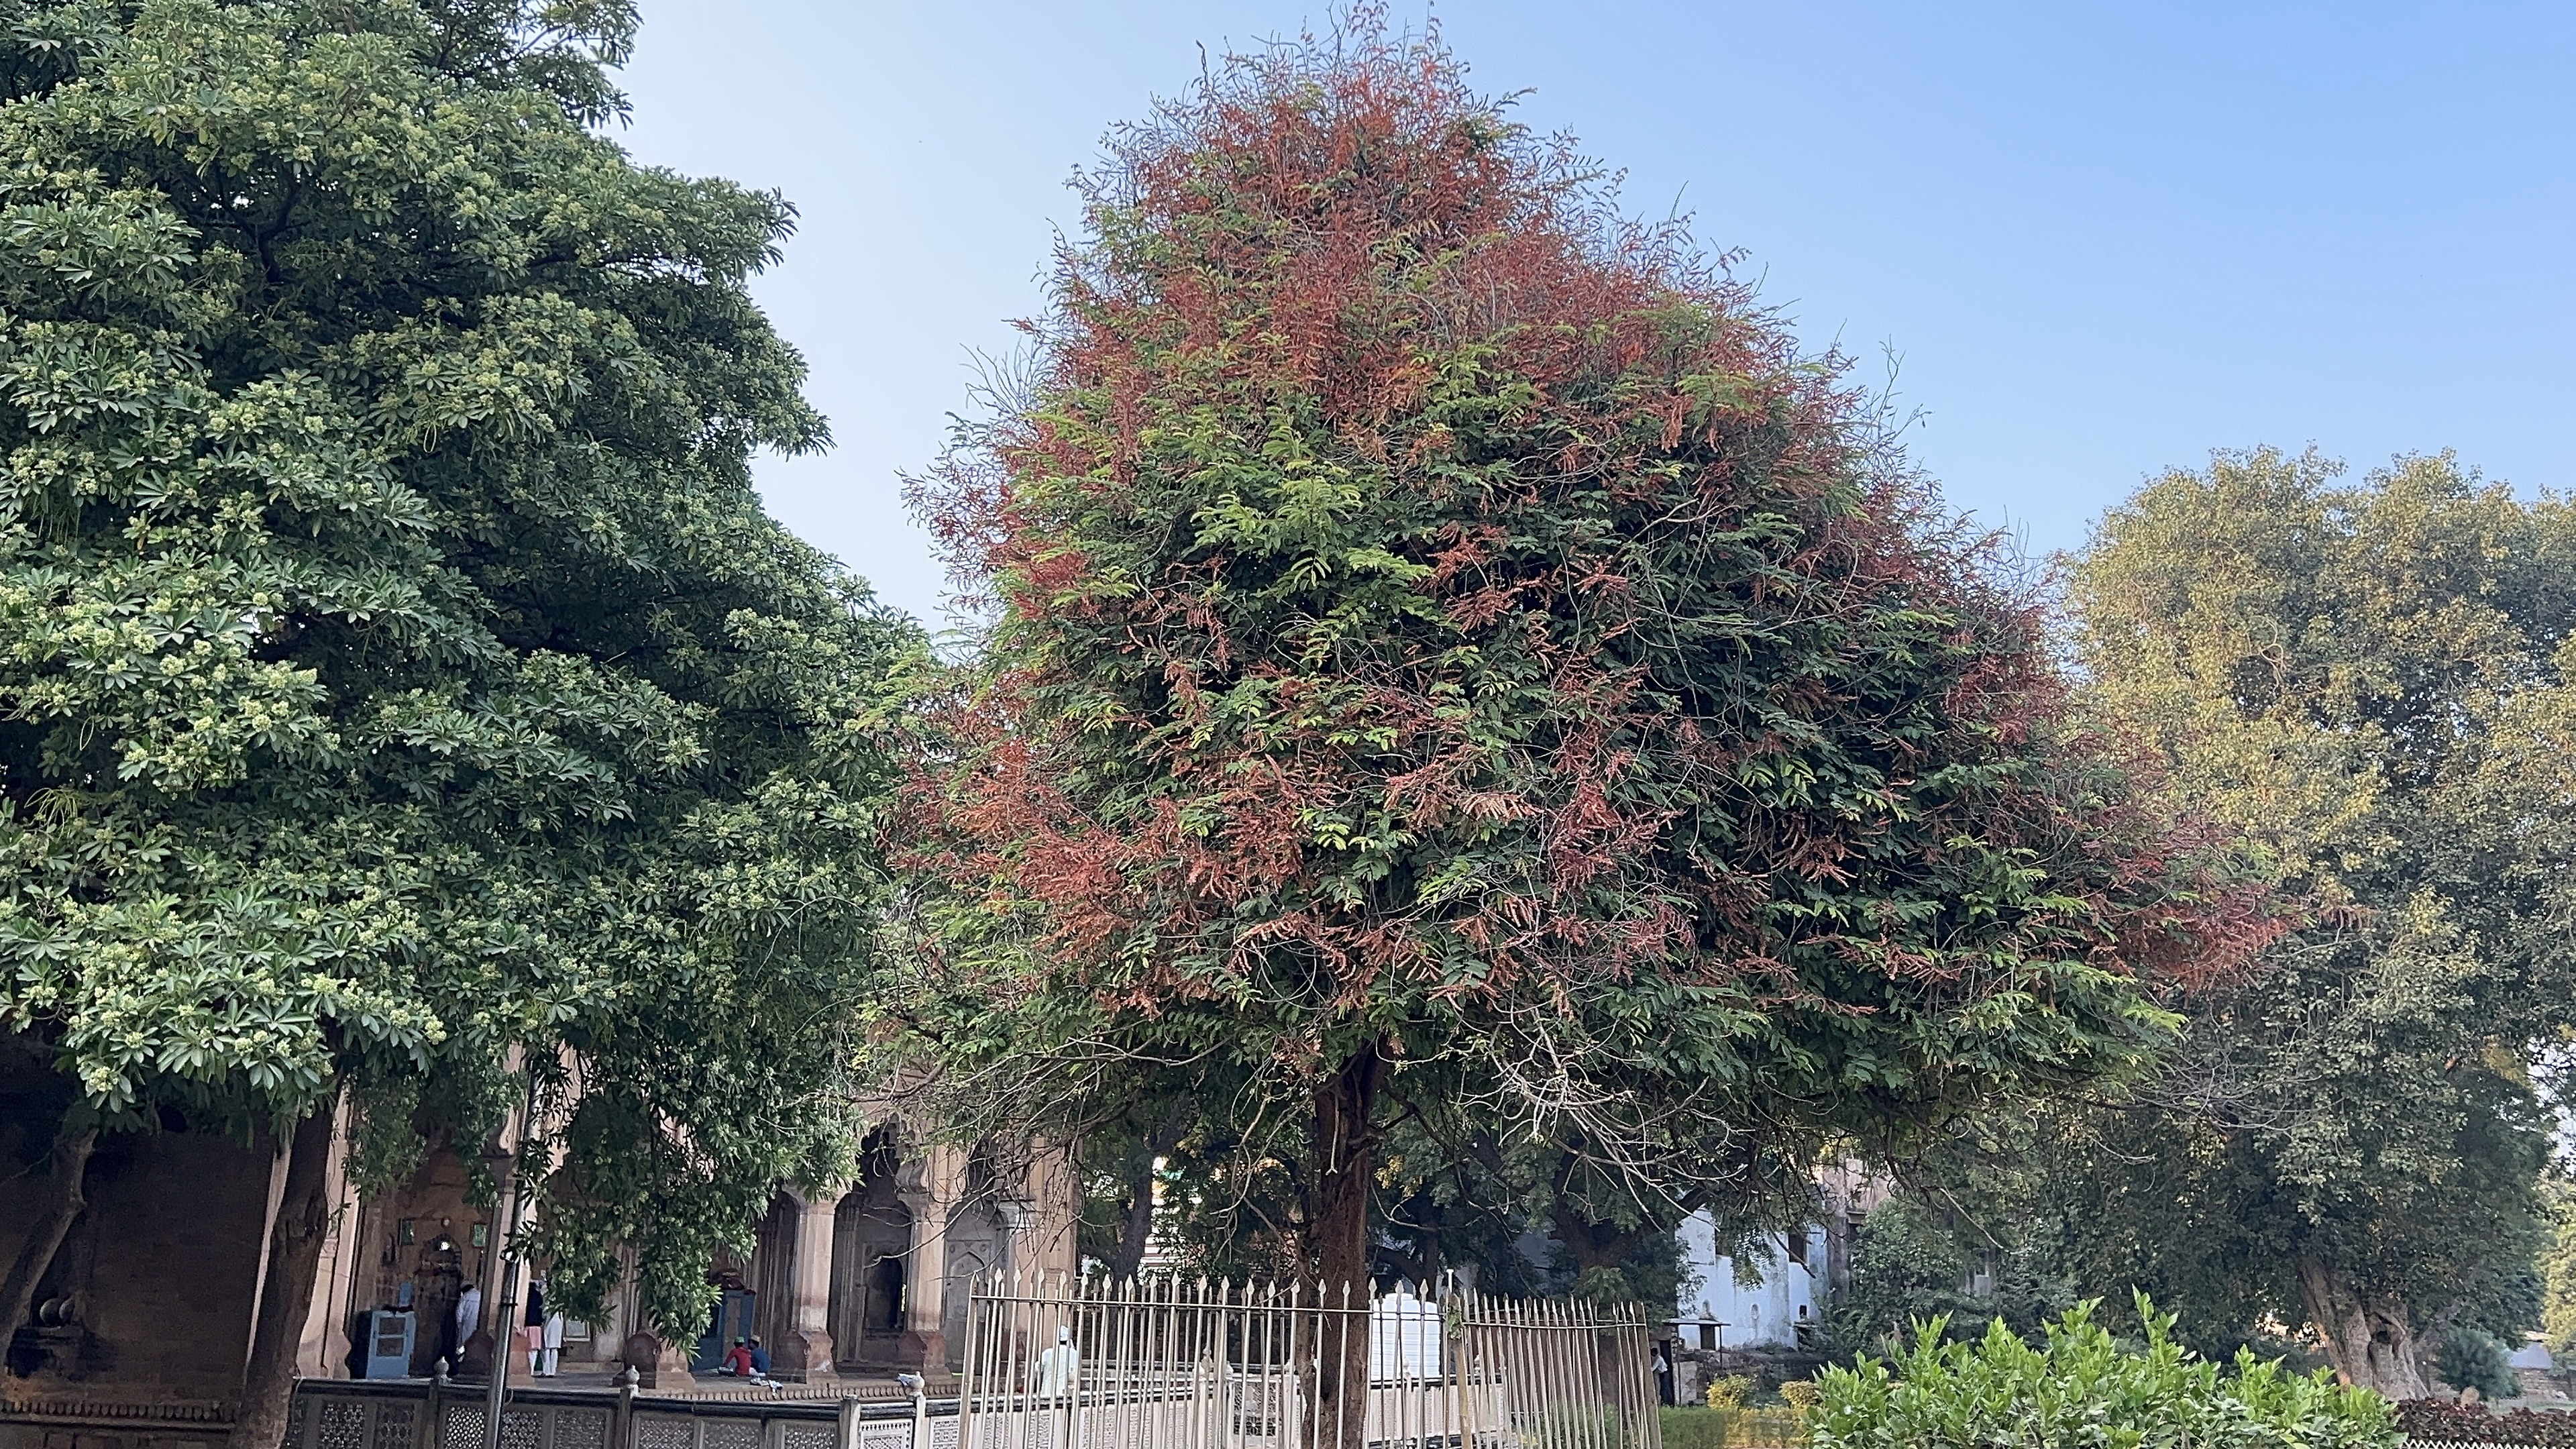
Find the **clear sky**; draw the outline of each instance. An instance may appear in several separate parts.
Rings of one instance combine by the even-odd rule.
[[[1452,0],[1435,10],[1446,39],[1488,91],[1528,91],[1519,113],[1625,171],[1632,212],[1687,211],[1706,245],[1746,251],[1745,269],[1813,346],[1838,342],[1877,375],[1883,346],[1901,354],[1900,401],[1928,413],[1911,444],[1954,502],[2042,551],[2081,544],[2088,521],[2150,474],[2227,446],[2312,444],[2365,470],[2400,452],[2445,449],[2526,491],[2576,482],[2576,7],[2538,4],[2085,4]],[[760,482],[773,511],[906,608],[936,619],[940,570],[901,507],[899,474],[924,467],[969,399],[976,353],[1010,350],[1009,318],[1034,312],[1054,229],[1077,220],[1065,180],[1110,125],[1187,86],[1208,54],[1328,21],[1330,7],[1293,0],[946,0],[644,0],[645,31],[625,78],[636,112],[624,140],[641,160],[783,190],[802,210],[802,231],[757,291],[779,328],[803,350],[839,442],[825,457],[762,462]]]

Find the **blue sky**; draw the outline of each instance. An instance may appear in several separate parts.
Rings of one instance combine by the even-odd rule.
[[[1706,245],[1746,251],[1743,269],[1813,346],[1838,342],[1877,379],[1883,347],[1901,354],[1900,402],[1927,412],[1910,445],[1957,506],[2018,534],[2033,552],[2081,544],[2088,521],[2151,474],[2227,446],[2312,444],[2365,470],[2399,452],[2443,449],[2528,492],[2576,477],[2576,7],[2532,5],[1656,3],[1453,3],[1435,10],[1446,39],[1489,91],[1528,91],[1519,113],[1627,172],[1625,203],[1636,213],[1690,212]],[[831,4],[820,0],[644,0],[645,31],[625,78],[636,112],[624,141],[641,160],[786,191],[804,217],[784,263],[756,289],[777,325],[805,354],[838,442],[828,456],[762,462],[760,484],[773,511],[915,613],[936,618],[940,569],[901,507],[899,474],[925,466],[970,396],[976,354],[1013,346],[1007,319],[1035,311],[1054,229],[1076,220],[1065,179],[1110,125],[1187,86],[1208,54],[1328,21],[1329,7],[1295,2]]]

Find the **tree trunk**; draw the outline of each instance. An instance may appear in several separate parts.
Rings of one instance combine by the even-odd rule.
[[[2342,1378],[2394,1400],[2424,1397],[2430,1391],[2419,1359],[2418,1342],[2403,1305],[2372,1297],[2342,1270],[2304,1256],[2297,1265],[2303,1303],[2311,1322],[2325,1334],[2329,1362]]]
[[[290,1143],[286,1179],[270,1243],[249,1356],[244,1374],[239,1415],[231,1439],[233,1449],[279,1449],[285,1438],[295,1378],[297,1352],[317,1277],[320,1252],[332,1216],[326,1181],[336,1122],[334,1105],[327,1103],[297,1124]]]
[[[1132,1281],[1141,1270],[1142,1258],[1149,1247],[1155,1207],[1154,1191],[1156,1162],[1175,1145],[1188,1120],[1190,1100],[1185,1097],[1172,1103],[1156,1126],[1148,1130],[1130,1174],[1130,1198],[1127,1219],[1109,1265],[1113,1281]]]
[[[1601,1270],[1624,1270],[1649,1229],[1620,1227],[1616,1224],[1587,1219],[1561,1196],[1551,1208],[1550,1221],[1558,1241],[1564,1245],[1576,1271],[1575,1289],[1579,1294],[1586,1289],[1586,1280]]]
[[[1368,1200],[1373,1182],[1378,1130],[1374,1115],[1385,1058],[1372,1042],[1317,1088],[1313,1096],[1315,1192],[1312,1232],[1321,1293],[1327,1306],[1355,1311],[1319,1318],[1317,1408],[1313,1427],[1317,1449],[1363,1449],[1369,1368]]]
[[[0,1354],[31,1313],[37,1286],[85,1205],[84,1186],[86,1167],[98,1136],[95,1122],[75,1130],[72,1114],[87,1115],[76,1105],[66,1116],[53,1145],[46,1192],[47,1206],[0,1285]]]

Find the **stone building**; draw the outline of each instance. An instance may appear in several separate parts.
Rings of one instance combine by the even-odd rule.
[[[856,1181],[809,1193],[783,1186],[755,1230],[755,1247],[745,1259],[719,1258],[709,1273],[724,1291],[710,1338],[754,1333],[771,1347],[775,1372],[797,1382],[909,1371],[944,1372],[961,1348],[968,1284],[989,1273],[1071,1271],[1074,1261],[1075,1188],[1058,1153],[1023,1153],[1003,1168],[996,1153],[910,1143],[897,1129],[884,1129],[868,1139]],[[408,1281],[417,1317],[413,1370],[424,1375],[437,1357],[460,1349],[447,1325],[463,1284],[482,1281],[489,1234],[482,1210],[467,1203],[465,1163],[451,1150],[429,1153],[409,1179],[382,1195],[347,1194],[323,1259],[302,1361],[305,1375],[335,1377],[358,1371],[355,1323],[366,1310],[396,1306]],[[611,1367],[630,1359],[648,1375],[683,1374],[699,1343],[673,1341],[655,1363],[635,1339],[644,1326],[631,1298],[621,1291],[599,1322],[566,1324],[564,1370]]]
[[[1852,1248],[1861,1222],[1888,1196],[1888,1183],[1854,1159],[1819,1166],[1813,1173],[1818,1211],[1814,1220],[1801,1228],[1767,1235],[1760,1261],[1739,1265],[1719,1248],[1718,1225],[1706,1211],[1694,1215],[1679,1228],[1686,1265],[1698,1286],[1679,1303],[1670,1324],[1676,1346],[1687,1349],[1802,1347],[1821,1329],[1827,1298],[1849,1284]]]
[[[84,1178],[87,1204],[38,1286],[31,1322],[13,1328],[0,1389],[0,1449],[216,1449],[238,1397],[270,1230],[284,1187],[284,1158],[273,1143],[244,1144],[167,1114],[162,1131],[103,1136]],[[1061,1153],[953,1150],[889,1128],[869,1139],[857,1180],[819,1192],[779,1191],[742,1260],[710,1263],[710,1279],[724,1287],[721,1327],[762,1336],[782,1377],[817,1383],[910,1370],[944,1374],[960,1351],[967,1284],[982,1272],[1073,1270],[1076,1187]],[[470,1202],[465,1158],[439,1146],[403,1182],[381,1194],[360,1194],[332,1162],[338,1207],[324,1249],[297,1365],[304,1377],[345,1378],[365,1371],[364,1314],[407,1306],[417,1331],[407,1368],[420,1375],[460,1348],[451,1325],[462,1286],[482,1279],[493,1244],[487,1211]],[[59,1081],[25,1063],[0,1069],[0,1266],[16,1259],[38,1214],[44,1173],[20,1170],[44,1157],[59,1110]],[[700,1345],[643,1335],[633,1300],[622,1291],[599,1323],[567,1325],[562,1364],[567,1375],[614,1370],[629,1358],[667,1389],[682,1381]]]
[[[1717,1222],[1706,1211],[1690,1217],[1677,1230],[1694,1284],[1658,1329],[1674,1373],[1668,1387],[1679,1403],[1694,1403],[1714,1377],[1733,1374],[1766,1374],[1796,1363],[1802,1376],[1820,1349],[1823,1322],[1831,1296],[1850,1284],[1853,1246],[1861,1223],[1889,1194],[1889,1182],[1848,1158],[1814,1170],[1818,1210],[1813,1221],[1799,1228],[1765,1235],[1760,1260],[1740,1265],[1720,1247]]]

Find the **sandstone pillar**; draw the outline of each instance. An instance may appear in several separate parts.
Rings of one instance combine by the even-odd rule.
[[[949,1351],[943,1327],[946,1283],[946,1242],[949,1210],[962,1194],[965,1174],[965,1153],[944,1145],[926,1145],[916,1160],[906,1163],[898,1176],[898,1199],[911,1215],[910,1238],[905,1265],[905,1328],[896,1350],[901,1365],[929,1375],[949,1372]]]
[[[344,1098],[336,1110],[339,1115],[326,1170],[326,1197],[334,1205],[317,1272],[317,1283],[300,1336],[296,1370],[298,1377],[340,1379],[352,1377],[350,1364],[363,1334],[356,1321],[359,1312],[382,1305],[361,1299],[360,1278],[365,1276],[367,1249],[375,1240],[368,1227],[382,1215],[364,1211],[356,1183],[346,1171],[351,1122],[349,1102]]]
[[[773,1371],[781,1378],[824,1385],[837,1381],[836,1354],[828,1323],[837,1203],[845,1190],[837,1185],[798,1196],[800,1205],[793,1245],[793,1263],[788,1275],[790,1303],[778,1320],[782,1325],[773,1358]]]

